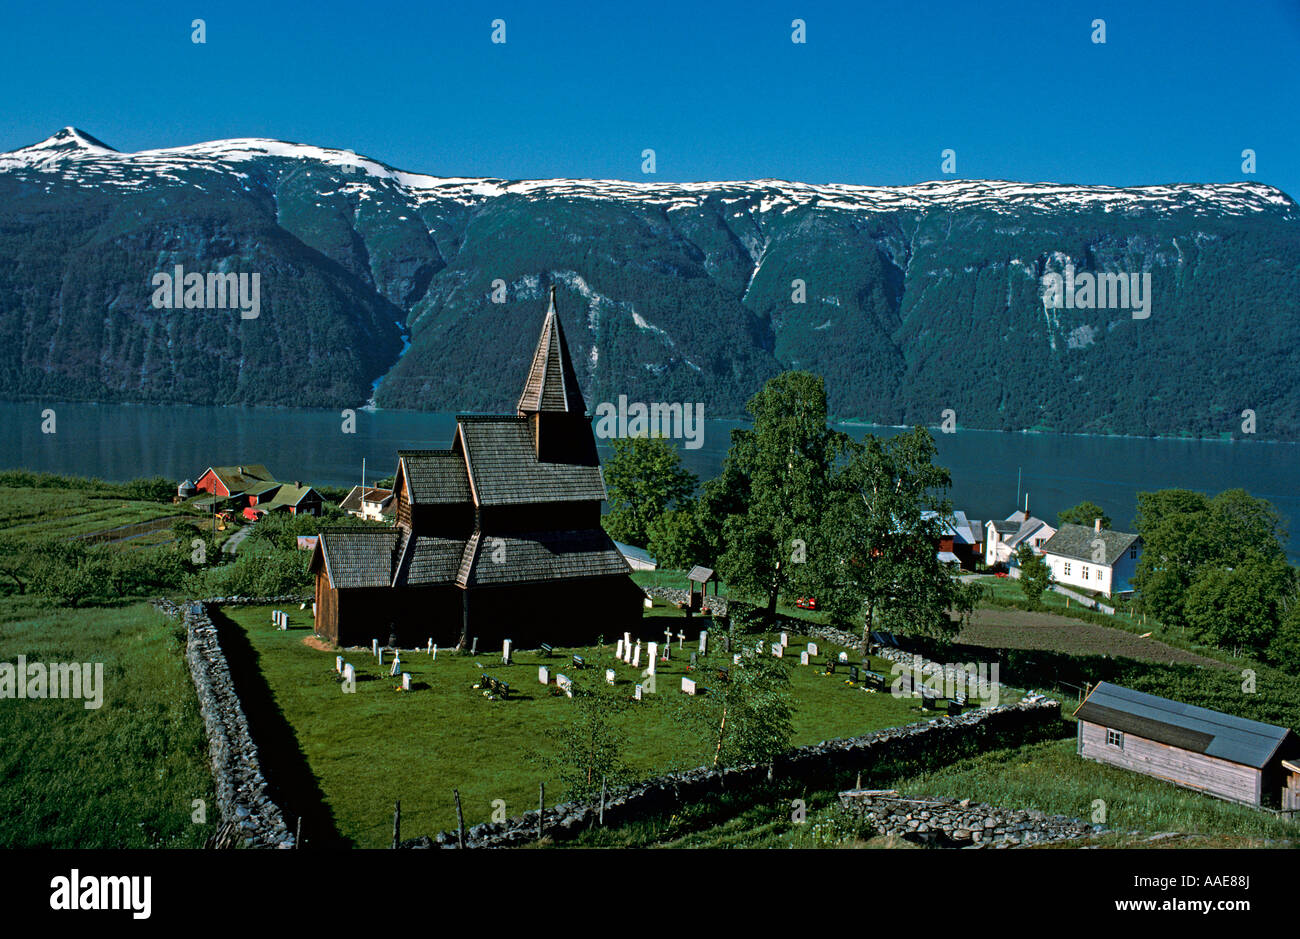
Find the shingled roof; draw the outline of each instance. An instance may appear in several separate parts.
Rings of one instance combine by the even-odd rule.
[[[1098,531],[1091,527],[1066,523],[1042,546],[1043,553],[1111,566],[1139,539],[1137,534],[1105,530]],[[1098,540],[1102,541],[1104,556],[1099,558],[1094,555],[1094,543]]]
[[[456,581],[463,587],[497,584],[510,584],[629,574],[630,567],[607,534],[601,529],[557,531],[496,536],[477,533],[467,543]]]
[[[407,539],[391,586],[396,587],[455,583],[466,547],[466,540],[431,536],[416,535]]]
[[[1140,737],[1258,769],[1266,765],[1291,733],[1287,728],[1262,723],[1122,687],[1101,681],[1074,713],[1077,718]]]
[[[411,504],[452,504],[467,503],[471,501],[471,494],[463,456],[456,450],[402,450],[398,452],[400,466],[406,475]]]
[[[586,409],[555,307],[555,289],[552,285],[544,323],[523,392],[518,404],[518,413],[523,414],[535,412],[563,412],[584,414]]]
[[[458,420],[458,433],[463,446],[473,490],[479,505],[493,505],[604,500],[606,493],[600,466],[562,463],[545,463],[538,460],[527,417],[460,416]]]
[[[323,563],[332,586],[336,588],[387,587],[391,583],[395,552],[401,538],[401,532],[395,529],[373,530],[339,530],[321,532],[311,565],[314,571]]]
[[[231,466],[212,466],[208,468],[232,494],[243,493],[250,491],[264,491],[267,483],[275,484],[275,478],[263,464],[242,464]]]

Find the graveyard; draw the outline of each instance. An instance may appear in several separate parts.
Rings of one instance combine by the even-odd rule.
[[[510,650],[510,664],[504,664],[501,646],[460,655],[449,649],[402,649],[396,671],[391,653],[362,648],[331,650],[313,635],[310,608],[229,607],[212,615],[224,634],[236,629],[250,645],[258,676],[240,692],[247,709],[265,709],[297,742],[299,754],[263,752],[274,784],[277,759],[300,762],[281,773],[309,773],[327,810],[315,817],[332,819],[334,831],[303,831],[307,842],[379,847],[391,843],[393,804],[400,799],[403,837],[431,834],[456,825],[452,789],[458,790],[467,825],[489,820],[497,809],[513,816],[538,805],[539,783],[546,783],[548,805],[565,797],[542,761],[552,754],[574,704],[562,690],[568,682],[622,696],[631,703],[618,714],[627,764],[642,777],[704,764],[706,754],[674,719],[674,708],[692,706],[683,678],[702,696],[721,676],[690,664],[706,622],[658,603],[646,612],[636,666],[616,656],[622,637],[608,636],[597,646]],[[921,710],[921,701],[868,690],[865,670],[838,663],[842,651],[859,663],[861,652],[789,632],[782,656],[789,661],[796,746],[929,719],[943,712]],[[657,661],[653,684],[646,675],[652,641],[662,657],[666,629],[670,635],[669,659]],[[780,634],[751,634],[743,641],[770,651]],[[888,679],[890,662],[872,657],[871,669]],[[293,812],[295,800],[317,795],[289,792],[283,798]],[[811,641],[817,652],[801,665]],[[828,660],[838,664],[834,673],[827,674]]]

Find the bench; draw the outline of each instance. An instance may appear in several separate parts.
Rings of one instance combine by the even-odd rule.
[[[505,682],[488,675],[482,672],[479,686],[495,694],[499,694],[504,699],[508,699],[510,691],[509,685]]]
[[[550,657],[553,652],[553,647],[547,643],[540,643],[540,651],[544,657]]]
[[[581,655],[573,654],[572,657],[572,663],[575,668],[582,669],[586,667],[585,659]]]

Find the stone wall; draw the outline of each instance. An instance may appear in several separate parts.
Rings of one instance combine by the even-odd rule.
[[[690,592],[686,589],[652,586],[643,588],[644,593],[650,597],[659,599],[671,604],[688,602]],[[728,606],[727,597],[710,595],[705,598],[704,603],[705,608],[719,616],[726,616]]]
[[[248,847],[273,848],[294,848],[294,836],[287,828],[282,811],[266,794],[267,783],[260,768],[257,747],[253,740],[213,623],[207,612],[208,602],[263,604],[301,601],[293,597],[225,599],[187,603],[183,610],[170,600],[156,600],[154,606],[171,617],[181,617],[187,629],[186,656],[209,740],[210,757],[223,833],[233,833],[234,839],[223,834],[223,839]]]
[[[1080,838],[1103,831],[1103,825],[1092,826],[1078,819],[1047,815],[1037,810],[1008,810],[981,803],[972,804],[970,800],[934,799],[909,799],[890,793],[863,791],[849,791],[840,794],[841,805],[877,834],[898,836],[911,841],[938,847],[969,848],[1004,848]]]
[[[770,765],[751,765],[714,770],[706,767],[666,775],[622,789],[606,798],[604,824],[616,825],[724,792],[735,793],[764,786],[774,779],[794,778],[811,787],[832,786],[846,773],[869,771],[883,760],[918,760],[939,753],[955,754],[966,750],[1018,745],[1049,738],[1061,727],[1059,702],[1037,697],[1014,704],[969,711],[964,714],[870,733],[859,737],[827,741],[789,751]],[[536,839],[538,812],[532,811],[503,822],[478,824],[466,830],[466,847],[481,848],[510,847]],[[599,806],[588,803],[562,803],[546,811],[544,831],[553,841],[567,840],[597,823]],[[431,838],[425,837],[402,843],[407,848],[457,848],[457,832],[444,831]]]

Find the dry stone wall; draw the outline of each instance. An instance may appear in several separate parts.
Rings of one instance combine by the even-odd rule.
[[[207,612],[208,601],[195,601],[181,607],[169,600],[158,600],[154,605],[167,615],[181,618],[187,629],[186,656],[209,740],[210,757],[223,831],[234,833],[233,842],[247,847],[268,848],[293,848],[296,840],[287,827],[283,813],[267,794],[267,783],[260,768],[258,752],[237,694],[216,628]],[[298,600],[293,597],[268,598],[220,598],[223,603],[282,603]]]
[[[1078,819],[1061,816],[1049,816],[1037,810],[1008,810],[968,800],[903,798],[895,794],[875,792],[849,791],[840,794],[841,805],[877,834],[892,835],[931,846],[957,848],[1007,848],[1080,838],[1104,831],[1103,826],[1093,826]]]

